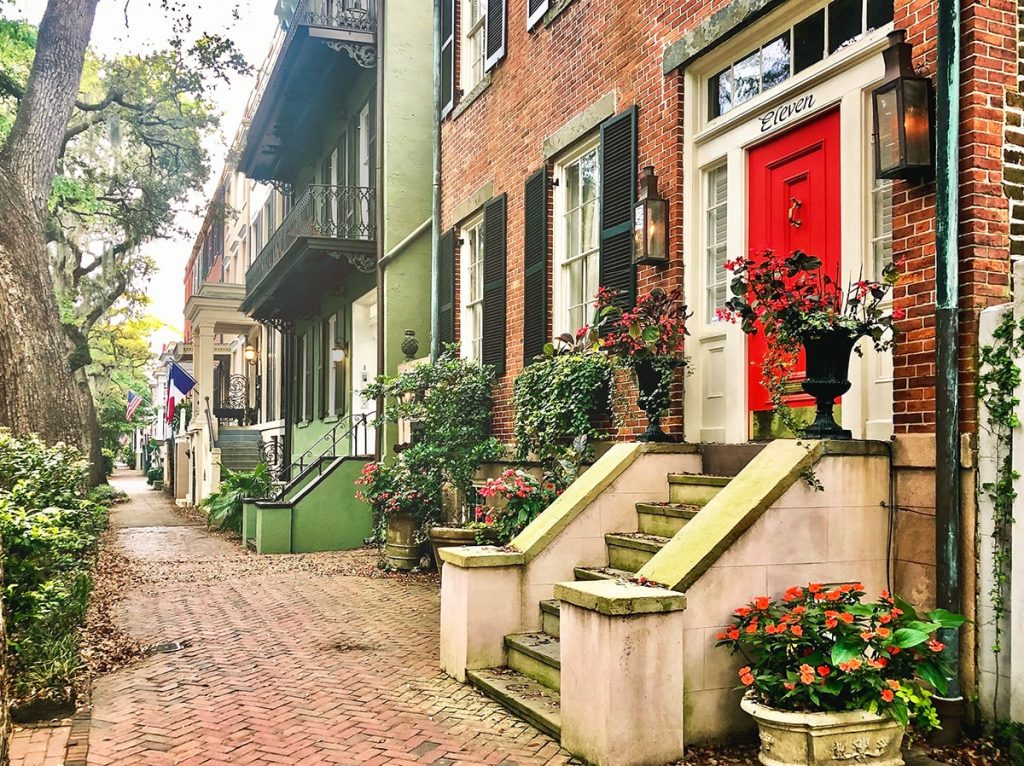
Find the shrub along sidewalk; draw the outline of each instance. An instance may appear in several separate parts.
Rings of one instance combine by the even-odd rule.
[[[47,446],[34,437],[17,437],[0,428],[0,535],[3,541],[4,602],[7,619],[7,659],[11,682],[13,715],[16,720],[38,720],[72,708],[75,697],[75,682],[80,666],[80,630],[86,614],[93,583],[91,571],[95,561],[99,537],[107,525],[109,505],[119,496],[110,486],[87,492],[87,464],[75,449],[64,445]]]

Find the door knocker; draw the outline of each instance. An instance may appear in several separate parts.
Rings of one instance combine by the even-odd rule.
[[[788,213],[788,219],[790,224],[795,227],[799,228],[802,222],[795,218],[796,212],[802,207],[802,203],[797,197],[791,197],[790,202],[791,204]]]

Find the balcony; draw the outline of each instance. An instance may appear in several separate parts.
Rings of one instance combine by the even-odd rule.
[[[249,125],[238,168],[254,180],[293,182],[298,170],[308,158],[308,147],[319,144],[319,134],[336,115],[337,107],[362,74],[372,77],[377,57],[377,25],[376,0],[300,0],[285,27],[284,39],[272,53],[273,61],[268,75],[258,81],[256,98],[247,114]]]
[[[291,321],[310,312],[310,303],[324,290],[335,285],[354,269],[366,272],[374,271],[376,263],[376,197],[374,188],[322,185],[310,185],[301,195],[247,272],[243,311],[260,321]]]

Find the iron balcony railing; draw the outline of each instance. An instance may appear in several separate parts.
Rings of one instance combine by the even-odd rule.
[[[374,241],[376,237],[375,202],[375,189],[368,187],[310,185],[302,194],[250,267],[246,275],[246,292],[250,295],[283,259],[285,255],[299,238],[321,238],[356,241]]]
[[[376,0],[300,0],[296,8],[296,12],[292,22],[293,27],[296,23],[355,32],[376,32]]]

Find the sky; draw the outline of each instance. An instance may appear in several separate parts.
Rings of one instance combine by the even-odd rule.
[[[153,241],[143,248],[157,261],[158,269],[149,286],[148,292],[153,302],[149,311],[165,325],[152,339],[152,346],[157,353],[165,342],[180,338],[183,321],[183,274],[201,221],[188,213],[188,209],[210,198],[219,177],[228,146],[241,120],[252,89],[253,77],[235,77],[231,84],[217,83],[214,97],[221,111],[221,131],[209,139],[207,146],[211,159],[211,176],[206,189],[182,208],[178,223],[186,227],[189,236],[178,239]],[[164,47],[169,36],[170,22],[159,0],[100,0],[91,38],[92,49],[103,55],[151,50]],[[233,19],[233,3],[229,0],[179,0],[192,18],[195,32],[222,32],[232,39],[255,72],[262,64],[270,48],[277,22],[273,12],[275,0],[238,0],[239,19]],[[13,0],[10,4],[14,13],[37,25],[46,7],[45,0]]]

